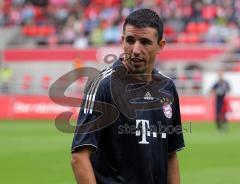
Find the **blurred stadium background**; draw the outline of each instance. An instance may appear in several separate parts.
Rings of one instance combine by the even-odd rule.
[[[168,46],[158,55],[156,66],[161,72],[174,80],[180,95],[181,111],[185,129],[185,135],[187,148],[180,153],[182,184],[218,183],[239,184],[240,154],[240,47],[240,0],[122,0],[31,0],[0,0],[0,142],[0,183],[12,184],[17,183],[53,183],[64,184],[75,183],[70,166],[70,146],[73,135],[60,132],[54,127],[54,117],[64,111],[70,111],[77,115],[78,107],[62,106],[51,101],[48,94],[50,86],[64,74],[78,68],[85,67],[93,67],[100,70],[110,65],[114,58],[111,53],[118,57],[121,53],[120,41],[121,27],[125,17],[132,11],[139,8],[151,8],[162,16],[165,26],[165,37]],[[229,105],[227,116],[231,123],[229,131],[224,134],[217,133],[213,124],[214,116],[214,100],[209,94],[212,85],[217,79],[218,70],[225,70],[224,77],[230,83],[231,91],[227,99]],[[73,97],[81,98],[86,81],[86,76],[76,81],[67,89],[66,94]],[[103,61],[108,56],[108,62]],[[67,84],[63,79],[62,84]]]

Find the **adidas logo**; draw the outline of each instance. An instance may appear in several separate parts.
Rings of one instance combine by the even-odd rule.
[[[144,99],[147,100],[153,100],[154,99],[150,93],[149,91],[145,94]]]

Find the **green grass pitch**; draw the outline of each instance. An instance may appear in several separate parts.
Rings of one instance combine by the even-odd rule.
[[[60,133],[55,127],[53,122],[47,121],[2,121],[0,123],[0,184],[71,184],[75,183],[70,164],[70,148],[73,134]],[[230,129],[228,133],[217,133],[213,124],[207,123],[184,123],[186,148],[179,153],[179,157],[180,163],[182,184],[240,184],[240,124],[231,124]]]

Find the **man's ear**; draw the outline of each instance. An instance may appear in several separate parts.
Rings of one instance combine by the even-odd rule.
[[[160,40],[158,43],[159,47],[159,51],[163,49],[166,43],[166,40],[164,39]]]
[[[123,43],[124,39],[124,35],[121,36],[121,40]]]
[[[121,44],[123,48],[124,40],[124,35],[122,35],[121,38]]]

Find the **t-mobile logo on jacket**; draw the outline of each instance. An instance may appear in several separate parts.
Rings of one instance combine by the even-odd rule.
[[[153,136],[151,137],[157,138],[157,132],[151,132],[150,129],[149,120],[136,120],[136,136],[141,136],[141,142],[140,140],[139,144],[149,144],[148,139],[147,141],[147,137]]]

